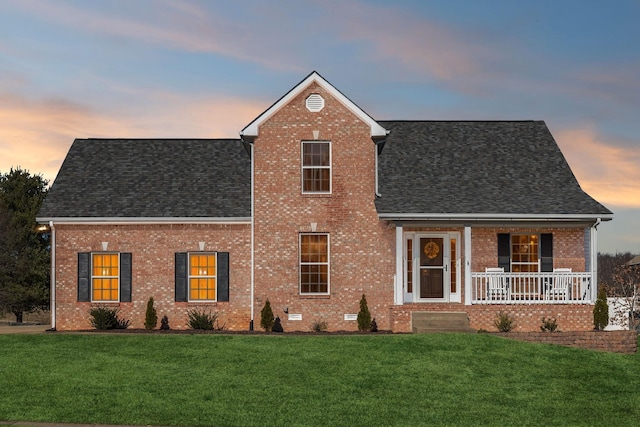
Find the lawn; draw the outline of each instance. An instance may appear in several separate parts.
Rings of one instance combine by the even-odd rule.
[[[40,335],[0,335],[0,420],[45,422],[198,426],[296,426],[463,425],[618,425],[638,425],[640,418],[640,357],[537,344],[523,343],[485,334],[381,335],[310,335],[306,336],[254,335],[71,334],[55,333]]]

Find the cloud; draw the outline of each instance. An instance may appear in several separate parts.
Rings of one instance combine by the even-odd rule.
[[[597,200],[606,205],[640,208],[640,150],[630,150],[627,143],[609,138],[595,131],[593,125],[559,130],[555,132],[555,137],[583,189]]]
[[[264,109],[267,104],[257,101],[207,95],[196,97],[168,92],[155,92],[135,99],[142,99],[139,103],[99,111],[64,99],[32,99],[12,94],[0,94],[0,172],[4,173],[12,167],[20,167],[51,180],[55,177],[70,146],[74,139],[91,137],[104,138],[238,138],[238,132]]]

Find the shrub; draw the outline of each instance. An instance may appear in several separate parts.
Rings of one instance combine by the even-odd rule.
[[[150,297],[147,304],[145,319],[144,325],[146,330],[151,330],[155,328],[157,324],[157,312],[154,306],[154,301],[153,297]]]
[[[188,311],[188,324],[191,329],[198,330],[216,330],[224,329],[224,325],[221,329],[217,324],[219,313],[212,313],[203,311],[199,311],[197,308],[192,310]]]
[[[369,311],[365,295],[363,293],[360,303],[360,310],[357,316],[358,330],[361,331],[367,331],[371,330],[371,315]]]
[[[323,332],[327,330],[328,329],[328,325],[327,322],[323,321],[315,321],[312,325],[311,329],[315,332]]]
[[[496,316],[494,323],[495,327],[501,332],[510,332],[515,326],[515,320],[507,313],[500,311]]]
[[[98,330],[127,329],[131,321],[118,317],[119,310],[118,308],[98,307],[94,307],[89,310],[91,326]]]
[[[604,288],[600,288],[598,292],[598,296],[593,309],[594,327],[595,330],[603,330],[608,325],[609,321],[609,310],[606,298],[606,293]]]
[[[273,327],[274,323],[274,316],[269,300],[267,299],[264,306],[261,311],[261,320],[260,324],[262,328],[266,331],[271,331]]]
[[[554,332],[557,328],[558,327],[557,322],[555,318],[550,318],[548,319],[544,317],[542,319],[542,324],[540,328],[542,332],[548,331],[550,332]]]
[[[168,317],[167,315],[164,315],[161,320],[161,324],[160,329],[163,330],[170,330],[169,322]]]
[[[283,332],[283,329],[280,318],[276,316],[274,324],[271,330],[273,331],[271,332]]]
[[[371,329],[370,327],[371,332],[378,332],[378,329],[377,324],[375,318],[373,318],[371,322]]]

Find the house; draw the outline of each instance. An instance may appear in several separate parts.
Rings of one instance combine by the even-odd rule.
[[[365,295],[379,328],[408,333],[423,313],[462,312],[472,328],[494,330],[493,322],[500,311],[512,314],[520,331],[539,330],[542,316],[555,317],[562,330],[590,330],[597,285],[597,226],[613,217],[611,212],[581,189],[544,121],[377,121],[314,71],[243,129],[239,139],[75,139],[39,214],[38,221],[50,225],[52,238],[52,325],[59,330],[89,329],[89,308],[100,304],[120,309],[120,315],[130,320],[132,327],[143,327],[147,299],[153,296],[159,316],[167,315],[172,329],[187,329],[187,312],[194,309],[216,312],[229,330],[259,329],[260,311],[268,298],[286,331],[309,330],[314,322],[325,321],[330,330],[356,330],[360,296]]]

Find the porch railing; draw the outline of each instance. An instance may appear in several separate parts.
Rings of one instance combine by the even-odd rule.
[[[532,273],[494,272],[472,272],[472,304],[545,304],[592,303],[591,285],[592,281],[592,272],[538,272]]]

